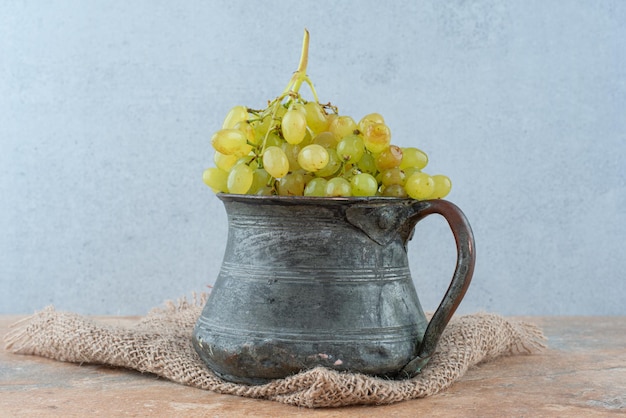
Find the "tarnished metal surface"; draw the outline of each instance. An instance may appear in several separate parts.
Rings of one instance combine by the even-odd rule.
[[[226,208],[229,224],[228,240],[220,273],[193,334],[193,343],[199,354],[212,370],[227,380],[251,384],[258,384],[320,365],[332,368],[390,377],[402,377],[416,373],[430,357],[445,326],[463,297],[471,279],[474,262],[473,239],[470,227],[461,211],[451,203],[442,200],[418,202],[406,199],[374,198],[322,198],[219,195]],[[439,213],[447,219],[455,237],[459,254],[456,270],[450,287],[429,325],[420,305],[409,269],[406,248],[416,222],[433,213]]]

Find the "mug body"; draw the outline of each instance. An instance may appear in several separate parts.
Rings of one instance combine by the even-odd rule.
[[[417,296],[409,269],[406,248],[406,233],[397,222],[384,233],[384,239],[371,239],[380,233],[380,224],[402,216],[402,200],[381,198],[320,198],[234,195],[219,195],[225,205],[229,224],[227,244],[219,275],[193,333],[193,344],[203,361],[218,375],[227,380],[240,383],[259,384],[318,366],[373,375],[393,377],[413,358],[428,324]],[[383,214],[380,219],[374,218],[372,227],[357,220],[371,218],[371,213]]]

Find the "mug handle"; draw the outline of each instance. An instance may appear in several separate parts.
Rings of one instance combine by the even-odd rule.
[[[469,286],[473,274],[475,263],[475,247],[473,234],[468,221],[463,212],[454,204],[447,200],[433,200],[419,201],[412,204],[415,213],[411,218],[411,223],[414,227],[419,221],[432,214],[438,214],[444,217],[448,223],[455,240],[457,251],[457,263],[451,282],[440,304],[428,324],[421,343],[416,351],[416,357],[406,364],[400,373],[408,377],[412,377],[418,373],[431,357],[444,330],[463,298]]]

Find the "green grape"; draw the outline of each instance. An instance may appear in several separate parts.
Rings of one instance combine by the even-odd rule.
[[[265,149],[263,156],[263,167],[272,177],[277,178],[281,178],[285,176],[289,171],[289,162],[287,157],[284,151],[280,148],[276,146],[270,146]]]
[[[228,174],[227,183],[228,192],[235,194],[246,194],[250,188],[252,184],[253,180],[253,170],[246,164],[241,163],[235,165]]]
[[[304,103],[300,101],[302,99],[297,99],[294,101],[290,101],[286,104],[288,105],[287,110],[295,110],[301,112],[303,112],[306,116],[306,109]]]
[[[359,161],[362,157],[365,151],[363,140],[359,135],[351,134],[341,139],[337,145],[336,149],[337,153],[342,160],[347,163],[354,163]]]
[[[326,187],[326,196],[331,197],[347,197],[351,196],[351,192],[352,188],[350,183],[345,179],[341,177],[336,177],[328,180]]]
[[[249,194],[256,194],[267,186],[271,179],[271,177],[265,169],[260,168],[256,168],[253,173],[253,181],[249,190],[248,191]]]
[[[303,148],[302,144],[293,144],[285,143],[280,147],[285,153],[288,159],[290,171],[296,171],[301,169],[300,165],[297,160],[298,155],[302,148]]]
[[[234,155],[227,155],[223,154],[218,151],[215,151],[214,158],[214,163],[218,168],[227,172],[232,168],[238,159],[238,156]]]
[[[233,155],[242,156],[247,154],[251,151],[252,147],[248,145],[246,135],[241,131],[237,129],[221,129],[214,134],[211,140],[214,149],[223,154],[228,155]]]
[[[400,147],[394,145],[390,145],[389,147],[380,152],[377,156],[375,160],[376,166],[379,171],[383,171],[389,169],[394,168],[399,166],[402,160],[403,153]]]
[[[254,155],[248,155],[238,158],[234,165],[241,164],[245,164],[249,166],[254,170],[258,167],[258,163]]]
[[[351,190],[351,194],[354,196],[374,196],[378,189],[378,183],[376,179],[370,174],[366,173],[360,173],[353,176],[350,180]]]
[[[334,122],[333,121],[339,117],[339,115],[335,113],[328,113],[330,114],[326,115],[326,120],[328,123],[329,128],[330,126],[330,124]]]
[[[270,132],[270,136],[274,132],[276,132],[277,123],[282,117],[286,111],[285,106],[280,106],[277,110],[276,118],[273,115],[273,108],[269,108],[262,112],[260,120],[254,122],[253,126],[255,130],[257,137],[261,139],[259,143],[265,138],[267,133]]]
[[[319,133],[325,131],[328,127],[328,122],[327,117],[322,107],[317,102],[311,101],[312,102],[307,102],[304,106],[306,113],[306,122],[308,127],[315,133]]]
[[[323,168],[314,173],[318,177],[330,177],[336,174],[342,168],[342,163],[335,149],[327,149],[328,154],[329,158],[328,164]]]
[[[288,109],[286,106],[286,104],[282,104],[277,110],[275,117],[274,116],[275,120],[281,120],[286,113]]]
[[[381,184],[385,186],[398,185],[404,185],[406,178],[405,174],[402,170],[397,167],[385,170],[381,174]]]
[[[414,167],[421,170],[427,166],[428,160],[428,156],[422,151],[416,148],[412,147],[402,148],[402,160],[400,164],[400,169],[406,169],[410,167]]]
[[[238,122],[246,121],[248,118],[248,109],[244,106],[234,106],[228,113],[222,125],[222,129],[230,129],[235,127]]]
[[[212,189],[216,193],[225,192],[228,190],[227,185],[227,180],[229,173],[221,169],[212,167],[207,169],[203,172],[203,179],[204,183]]]
[[[402,185],[396,184],[392,184],[383,188],[382,196],[389,197],[404,198],[408,197],[408,196],[405,189]]]
[[[304,138],[298,145],[299,145],[302,147],[308,145],[312,143],[312,137],[311,130],[307,128]]]
[[[328,131],[324,131],[319,133],[313,138],[312,143],[320,145],[326,148],[336,148],[338,143],[337,139],[336,139],[335,135]]]
[[[281,147],[285,142],[280,136],[277,131],[274,130],[270,132],[270,133],[265,141],[265,147],[275,146],[277,147]]]
[[[292,144],[297,144],[303,141],[307,129],[306,116],[303,108],[291,107],[285,114],[282,119],[281,128],[283,136],[286,142]]]
[[[451,181],[447,176],[443,175],[433,175],[432,178],[434,182],[434,190],[430,198],[433,199],[439,199],[443,198],[448,195],[450,191],[452,186]]]
[[[310,172],[315,172],[325,167],[329,162],[329,152],[323,146],[316,144],[310,144],[301,149],[298,155],[298,162],[303,169]]]
[[[342,173],[338,175],[350,181],[352,178],[354,176],[361,173],[361,171],[353,164],[344,164],[343,167]]]
[[[384,118],[378,113],[370,113],[362,118],[359,122],[357,126],[359,131],[362,133],[366,131],[367,127],[368,126],[374,123],[385,123]]]
[[[256,145],[258,144],[261,138],[257,136],[255,130],[249,122],[245,121],[240,122],[236,123],[233,129],[237,129],[241,131],[245,134],[248,143]]]
[[[422,200],[427,199],[432,195],[435,188],[435,184],[431,176],[425,173],[421,172],[416,172],[407,178],[404,186],[407,193],[411,198],[418,200]]]
[[[357,166],[360,171],[372,174],[376,173],[377,169],[376,171],[375,159],[370,153],[366,152],[366,154],[365,152],[359,161],[358,160]]]
[[[272,120],[270,115],[264,115],[260,117],[262,118],[251,123],[252,127],[254,128],[255,132],[257,138],[264,138],[266,134],[270,128],[271,120]]]
[[[346,136],[353,134],[358,128],[356,123],[351,116],[337,116],[330,124],[328,130],[335,135],[336,139],[339,140]]]
[[[417,172],[421,172],[421,170],[417,168],[413,167],[410,167],[406,168],[401,168],[401,169],[405,174],[405,179],[409,178],[412,175]]]
[[[265,186],[257,191],[255,194],[255,195],[266,196],[270,196],[275,194],[273,188],[269,186]]]
[[[307,182],[304,192],[304,196],[314,196],[321,197],[326,196],[326,192],[327,180],[321,177],[317,177]]]
[[[383,123],[372,123],[366,127],[366,129],[363,133],[363,138],[366,149],[375,154],[377,154],[389,147],[391,139],[391,133],[389,127]]]
[[[298,169],[300,170],[295,170],[294,173],[298,173],[302,175],[304,180],[305,185],[313,179],[316,178],[314,173],[309,172],[303,169]]]
[[[304,192],[305,184],[304,176],[298,172],[290,173],[278,180],[277,189],[278,195],[287,196],[302,196]]]

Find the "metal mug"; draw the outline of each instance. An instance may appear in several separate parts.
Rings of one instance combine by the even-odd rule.
[[[417,200],[379,197],[342,198],[260,196],[219,194],[228,215],[228,238],[220,272],[193,332],[192,342],[201,358],[215,374],[229,381],[248,384],[260,384],[319,366],[392,378],[410,377],[419,372],[433,353],[444,329],[464,296],[472,277],[475,261],[474,241],[471,228],[465,216],[457,206],[447,200]],[[430,214],[440,214],[446,219],[453,233],[458,253],[456,267],[450,284],[440,305],[428,322],[420,304],[409,269],[406,247],[418,222]]]

